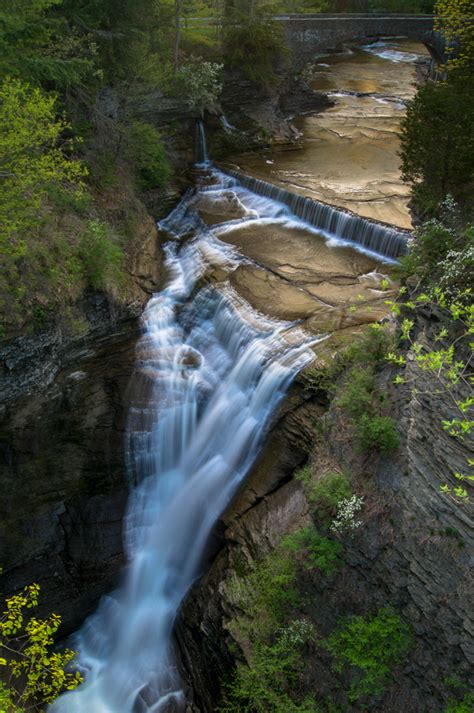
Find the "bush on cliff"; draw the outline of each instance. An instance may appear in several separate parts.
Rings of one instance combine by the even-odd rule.
[[[339,626],[322,644],[334,657],[334,670],[341,671],[346,667],[354,667],[358,672],[349,692],[349,700],[353,702],[359,700],[362,696],[380,693],[389,680],[391,670],[403,660],[413,645],[413,639],[410,627],[390,608],[382,608],[373,616],[356,616]]]
[[[160,132],[151,124],[141,121],[133,121],[127,133],[128,153],[137,170],[141,186],[145,189],[162,188],[168,184],[172,175],[172,170]]]
[[[394,419],[388,416],[370,416],[364,413],[356,423],[355,430],[358,448],[363,452],[371,450],[375,450],[381,453],[389,452],[397,448],[400,443],[400,439]]]

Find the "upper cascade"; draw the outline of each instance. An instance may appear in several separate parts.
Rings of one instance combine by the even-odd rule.
[[[333,237],[359,245],[371,252],[393,259],[407,254],[409,233],[400,231],[387,225],[370,221],[355,214],[338,209],[329,205],[290,191],[235,170],[224,169],[225,173],[233,178],[243,187],[257,194],[287,206],[292,213],[306,223],[322,232],[328,237]]]

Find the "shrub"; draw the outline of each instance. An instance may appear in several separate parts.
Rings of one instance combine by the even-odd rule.
[[[172,169],[159,131],[152,125],[146,122],[136,121],[130,127],[128,134],[128,151],[137,169],[141,184],[144,189],[163,188],[168,184],[172,174]]]
[[[294,477],[295,479],[301,481],[305,487],[309,487],[313,474],[310,466],[307,466],[295,472]]]
[[[169,94],[176,96],[185,97],[192,108],[201,114],[206,110],[216,110],[223,86],[221,77],[223,65],[215,62],[206,61],[198,57],[192,57],[180,66],[178,72],[169,79],[167,90]]]
[[[347,532],[352,533],[362,525],[362,522],[355,519],[355,514],[361,510],[363,505],[363,498],[354,495],[349,498],[345,498],[338,503],[336,516],[331,525],[331,530],[339,534],[343,534]]]
[[[102,289],[119,284],[124,280],[123,265],[123,252],[111,230],[107,224],[97,219],[89,220],[80,241],[79,252],[85,279],[89,286],[96,289]]]
[[[391,670],[402,661],[412,646],[413,640],[410,627],[402,621],[398,615],[389,608],[383,608],[374,616],[356,616],[339,626],[322,644],[335,658],[334,668],[337,671],[342,671],[345,666],[356,667],[358,674],[349,691],[349,699],[354,702],[364,695],[378,694],[382,691],[388,680]]]
[[[345,381],[344,389],[337,402],[348,414],[351,418],[355,418],[362,413],[367,413],[371,407],[373,398],[374,382],[374,378],[372,370],[368,368],[355,367],[349,371]]]
[[[449,251],[444,259],[439,262],[440,275],[439,284],[442,290],[451,298],[456,299],[465,295],[466,286],[472,285],[474,270],[474,227],[470,226],[464,233],[468,241],[465,247],[459,250],[453,250]]]
[[[230,627],[235,633],[237,637],[248,636],[252,639],[263,638],[276,629],[282,624],[287,609],[297,604],[298,600],[298,593],[296,587],[296,567],[294,562],[280,550],[272,553],[258,563],[255,569],[246,576],[242,577],[234,577],[230,584],[229,594],[242,612],[242,616],[234,619]]]
[[[471,713],[474,709],[474,694],[467,693],[461,701],[451,701],[445,710],[445,713]]]
[[[346,473],[340,473],[335,472],[328,473],[315,483],[311,487],[308,497],[310,502],[318,506],[318,513],[321,512],[326,515],[332,515],[340,501],[351,496],[352,492],[350,481],[350,476]]]
[[[344,356],[346,361],[359,365],[367,365],[376,366],[383,363],[388,352],[393,348],[394,342],[394,336],[387,325],[375,323],[366,328],[361,336],[346,348]]]
[[[400,270],[402,277],[415,274],[421,278],[431,277],[434,273],[439,274],[439,261],[444,259],[450,251],[455,250],[461,241],[455,230],[445,225],[437,219],[431,219],[415,230],[411,244],[410,254],[401,258],[401,266]]]
[[[364,413],[359,420],[355,423],[356,435],[358,446],[361,451],[374,450],[381,452],[387,452],[395,449],[399,446],[400,440],[395,420],[388,416],[370,416]]]
[[[297,560],[301,561],[304,568],[311,570],[317,569],[326,574],[331,574],[341,562],[340,556],[342,547],[340,543],[320,535],[315,528],[310,526],[299,530],[294,533],[283,538],[282,543],[282,547],[288,551],[296,555]]]
[[[295,702],[288,693],[288,684],[294,684],[304,665],[299,651],[300,645],[290,645],[280,636],[274,644],[259,644],[254,649],[249,666],[243,665],[238,666],[232,681],[227,687],[227,702],[218,709],[223,713],[242,713],[242,711],[251,711],[259,713],[312,713],[317,713],[318,709],[313,698],[307,698],[301,703]]]

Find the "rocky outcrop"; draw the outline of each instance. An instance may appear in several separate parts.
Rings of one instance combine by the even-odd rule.
[[[134,253],[129,257],[128,268],[133,280],[128,301],[115,303],[99,293],[89,293],[81,303],[85,326],[80,333],[63,332],[58,328],[46,333],[19,337],[3,346],[0,352],[1,397],[0,404],[0,487],[3,493],[0,508],[0,560],[3,570],[0,596],[5,597],[27,584],[37,582],[41,588],[40,613],[58,612],[62,615],[65,632],[74,629],[95,605],[99,597],[113,586],[122,562],[122,523],[128,488],[124,466],[123,443],[128,399],[127,389],[135,361],[135,343],[139,333],[138,318],[150,293],[157,290],[161,268],[161,249],[157,231],[149,217],[136,229]]]
[[[301,391],[276,425],[261,461],[257,464],[239,497],[225,514],[220,525],[221,547],[210,569],[191,592],[181,611],[178,633],[185,669],[195,691],[195,711],[213,712],[234,664],[245,659],[240,642],[234,639],[230,622],[239,615],[229,582],[274,548],[281,536],[308,523],[309,506],[300,483],[291,479],[291,472],[309,453],[315,479],[334,469],[351,471],[354,490],[364,497],[363,526],[353,537],[344,538],[344,566],[332,577],[316,575],[306,580],[305,615],[311,617],[319,638],[327,636],[341,620],[350,615],[370,612],[390,604],[413,629],[416,644],[405,662],[393,672],[393,679],[382,696],[369,704],[369,710],[397,713],[404,711],[441,713],[453,694],[449,681],[455,676],[468,683],[473,670],[472,603],[472,508],[462,505],[440,492],[440,485],[457,469],[462,471],[470,448],[450,437],[442,427],[441,420],[450,417],[451,406],[445,397],[433,396],[432,384],[417,382],[417,387],[427,396],[413,396],[406,392],[392,392],[391,412],[398,421],[402,444],[391,457],[364,457],[354,451],[350,427],[334,404],[321,418],[324,405]],[[340,682],[333,673],[327,652],[317,646],[305,660],[305,679],[312,680],[317,699],[327,697],[345,710],[358,711],[358,703],[348,706]],[[381,390],[390,392],[393,374],[388,368],[379,375]]]
[[[182,607],[177,628],[178,644],[181,652],[185,676],[190,684],[194,699],[192,707],[194,711],[213,711],[220,697],[222,681],[226,679],[235,660],[235,645],[225,625],[235,613],[226,591],[229,581],[235,572],[240,573],[248,568],[249,564],[262,557],[274,548],[281,536],[297,528],[309,520],[309,510],[300,485],[291,479],[295,470],[305,462],[313,437],[313,422],[324,410],[321,404],[309,397],[302,383],[298,382],[294,386],[276,419],[263,452],[231,505],[215,528],[216,534],[210,569],[193,589]]]

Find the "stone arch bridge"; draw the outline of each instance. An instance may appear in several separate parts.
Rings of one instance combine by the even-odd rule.
[[[288,46],[292,49],[296,66],[300,66],[313,58],[315,54],[349,43],[362,43],[388,36],[406,37],[423,43],[429,50],[433,59],[438,63],[442,62],[444,55],[444,43],[439,34],[434,31],[434,19],[432,15],[423,15],[391,13],[351,14],[321,14],[310,15],[281,15],[274,18],[278,22],[282,23]]]
[[[349,43],[365,43],[384,37],[406,37],[423,43],[429,50],[434,61],[439,64],[443,63],[445,56],[445,46],[442,36],[434,31],[434,15],[392,13],[343,13],[333,14],[319,13],[317,14],[290,14],[274,16],[274,20],[282,24],[288,46],[292,49],[295,65],[300,66],[311,60],[318,53],[337,48],[341,45]],[[185,24],[189,26],[212,25],[221,26],[223,21],[213,18],[187,18]]]

